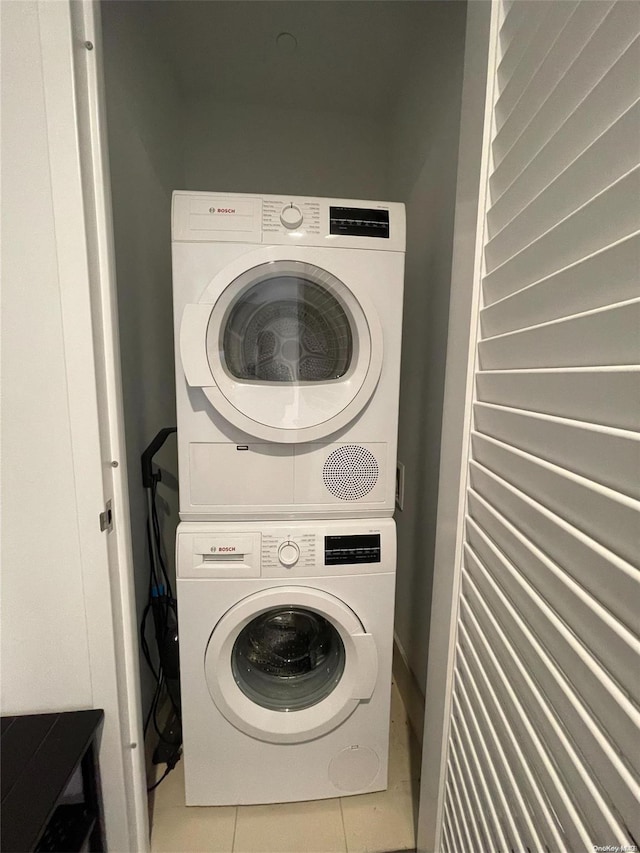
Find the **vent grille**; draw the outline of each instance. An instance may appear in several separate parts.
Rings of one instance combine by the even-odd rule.
[[[379,472],[378,462],[371,452],[362,446],[349,444],[339,447],[330,454],[325,462],[323,469],[323,481],[329,492],[340,499],[350,501],[362,498],[371,492],[378,480]]]

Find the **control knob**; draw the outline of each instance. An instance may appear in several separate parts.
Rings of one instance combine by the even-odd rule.
[[[297,544],[290,541],[288,541],[280,545],[278,552],[278,556],[280,563],[286,567],[291,567],[296,564],[300,556],[300,550]]]
[[[303,215],[300,209],[296,206],[292,204],[284,206],[280,214],[281,223],[288,229],[292,230],[297,228],[303,223]]]

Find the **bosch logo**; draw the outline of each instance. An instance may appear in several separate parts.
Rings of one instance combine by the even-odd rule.
[[[236,550],[235,546],[221,546],[218,550],[221,552],[235,552]]]
[[[235,214],[237,209],[233,208],[221,208],[211,207],[209,210],[210,213],[225,214]]]

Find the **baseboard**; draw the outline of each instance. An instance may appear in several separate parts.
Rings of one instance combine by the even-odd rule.
[[[393,658],[393,675],[405,706],[411,727],[418,742],[422,747],[424,723],[424,697],[416,679],[408,664],[406,655],[398,638],[394,633]]]

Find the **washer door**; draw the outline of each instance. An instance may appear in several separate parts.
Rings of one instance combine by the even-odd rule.
[[[236,728],[261,740],[277,743],[301,742],[331,731],[352,713],[360,701],[371,697],[377,678],[377,654],[373,636],[367,633],[353,611],[337,598],[323,591],[298,587],[276,587],[243,599],[226,613],[214,628],[206,649],[204,665],[208,689],[218,709]]]
[[[283,250],[269,251],[274,258],[247,269],[238,262],[220,275],[234,277],[212,305],[208,293],[221,291],[219,277],[210,284],[199,305],[187,305],[183,314],[180,337],[182,362],[189,385],[201,387],[212,404],[226,419],[244,431],[259,438],[286,443],[314,440],[331,434],[354,418],[368,402],[379,380],[382,363],[382,331],[372,306],[363,306],[347,286],[329,271],[310,263],[277,257]]]

